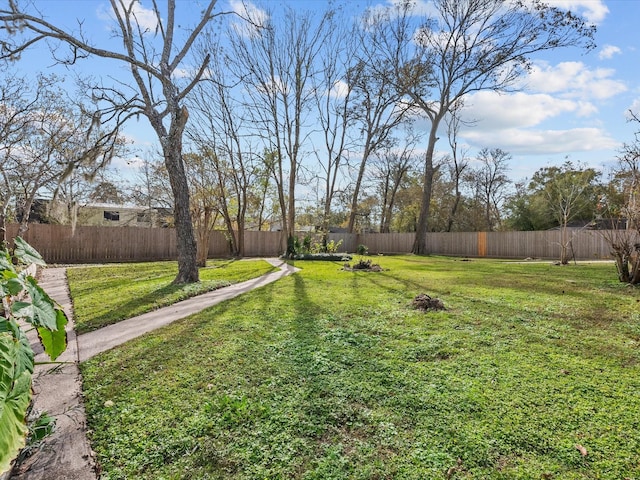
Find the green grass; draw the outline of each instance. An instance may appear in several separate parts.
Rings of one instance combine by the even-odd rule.
[[[93,445],[105,479],[609,479],[640,478],[640,291],[617,284],[612,263],[558,267],[543,263],[523,264],[477,260],[466,262],[446,258],[405,256],[375,259],[387,270],[381,273],[341,272],[339,263],[295,262],[303,271],[131,342],[82,364],[85,399]],[[447,311],[427,314],[410,309],[410,301],[421,292],[442,298]],[[575,445],[587,448],[584,457]]]
[[[160,262],[123,264],[100,266],[76,267],[67,270],[71,295],[74,303],[74,317],[78,333],[85,333],[200,294],[257,277],[277,269],[263,260],[217,260],[208,262],[207,267],[200,269],[200,283],[176,286],[171,283],[177,274],[177,262]]]

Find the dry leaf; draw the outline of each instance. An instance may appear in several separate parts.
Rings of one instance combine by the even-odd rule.
[[[446,478],[451,478],[452,475],[457,472],[460,471],[464,470],[464,468],[462,465],[462,459],[458,457],[457,461],[457,465],[449,468],[446,473]]]
[[[587,456],[588,453],[586,448],[583,446],[579,444],[576,444],[575,447],[581,454],[583,456]]]

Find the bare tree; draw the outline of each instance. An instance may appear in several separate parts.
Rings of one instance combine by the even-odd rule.
[[[447,136],[451,152],[450,160],[448,163],[449,169],[449,175],[452,181],[454,188],[454,196],[447,218],[445,231],[451,232],[462,197],[461,183],[465,172],[469,165],[469,161],[467,155],[467,151],[458,145],[458,138],[461,122],[458,107],[453,107],[450,112],[450,116],[445,119],[447,126]]]
[[[608,192],[602,199],[602,209],[606,216],[606,223],[600,233],[611,248],[611,253],[615,260],[619,281],[635,285],[640,285],[640,132],[636,132],[634,141],[624,145],[618,157],[618,164],[613,173],[613,178],[609,185]],[[632,122],[640,123],[640,118],[635,112],[630,112]]]
[[[509,162],[512,158],[510,154],[498,148],[491,149],[487,148],[482,148],[475,159],[481,164],[469,173],[470,181],[473,183],[477,198],[484,213],[484,229],[487,231],[494,231],[501,221],[501,205],[505,197],[506,192],[506,188],[511,182],[507,175],[509,168]]]
[[[84,167],[74,169],[65,179],[58,184],[54,190],[50,192],[52,198],[55,196],[55,200],[52,200],[47,210],[47,220],[53,223],[67,224],[71,226],[73,232],[75,232],[78,220],[78,211],[81,206],[88,203],[88,200],[92,187],[91,181],[89,180],[90,172]]]
[[[497,0],[433,0],[434,13],[420,21],[414,16],[413,1],[403,0],[387,13],[388,31],[384,41],[389,45],[389,57],[401,60],[396,69],[397,87],[410,98],[411,104],[429,119],[427,147],[424,162],[422,198],[413,252],[419,254],[428,253],[426,241],[434,174],[434,155],[440,124],[450,110],[469,93],[485,90],[503,91],[513,86],[514,81],[529,71],[531,56],[539,52],[571,46],[591,46],[595,27],[589,26],[571,13],[535,0],[525,2]],[[398,51],[408,52],[397,56]]]
[[[360,30],[357,61],[349,73],[349,79],[353,92],[352,113],[357,136],[360,140],[357,145],[361,148],[360,159],[353,187],[347,231],[353,233],[359,210],[360,191],[369,158],[377,151],[388,146],[392,140],[391,135],[406,119],[405,115],[408,105],[402,102],[404,92],[396,88],[395,71],[400,61],[388,43],[378,41],[386,38],[387,23],[379,18],[376,10],[369,10],[363,19],[363,26]]]
[[[209,35],[199,48],[201,56],[212,52],[212,67],[220,73],[215,79],[209,77],[199,85],[190,101],[194,115],[192,127],[188,129],[187,134],[215,174],[212,178],[212,182],[216,186],[208,191],[215,196],[217,212],[223,217],[230,243],[232,256],[244,256],[244,236],[247,212],[251,198],[264,192],[257,188],[264,184],[258,180],[260,169],[251,136],[247,135],[246,119],[243,115],[241,102],[234,98],[233,82],[224,76],[224,59],[220,54],[220,48]],[[212,104],[220,106],[216,109],[211,109]]]
[[[593,169],[576,166],[570,161],[566,161],[563,165],[543,168],[537,171],[533,176],[529,188],[538,191],[547,207],[547,214],[555,219],[561,230],[560,246],[561,250],[560,263],[567,264],[571,258],[570,252],[573,237],[568,227],[570,222],[576,219],[592,221],[596,214],[595,210],[598,195],[596,183],[600,173]]]
[[[121,50],[106,50],[91,44],[85,37],[79,21],[80,33],[73,33],[49,22],[34,8],[32,13],[22,8],[17,2],[9,0],[7,6],[0,8],[0,25],[2,23],[1,58],[17,59],[29,46],[41,41],[52,40],[69,46],[69,55],[61,59],[52,51],[53,58],[70,66],[83,57],[92,56],[115,60],[129,66],[133,83],[129,85],[106,86],[96,83],[91,90],[95,100],[103,102],[104,108],[95,112],[95,122],[114,122],[117,128],[130,118],[141,115],[148,119],[159,139],[174,198],[174,213],[177,236],[178,273],[173,283],[186,283],[199,281],[199,275],[196,263],[196,245],[190,213],[189,191],[182,155],[183,134],[188,118],[188,112],[183,102],[191,90],[204,75],[208,62],[206,58],[197,68],[192,79],[183,86],[179,85],[176,76],[196,39],[210,22],[222,13],[213,13],[217,0],[207,2],[196,25],[191,29],[182,44],[176,44],[176,0],[166,0],[166,10],[161,11],[158,2],[153,2],[152,14],[155,19],[155,31],[143,26],[138,17],[141,7],[136,0],[109,0],[115,22],[114,33],[122,42]]]
[[[403,186],[409,172],[413,170],[417,163],[417,158],[413,151],[417,139],[414,137],[408,137],[405,142],[403,147],[398,149],[396,145],[391,145],[377,152],[374,157],[372,163],[372,174],[376,182],[381,206],[379,226],[380,233],[390,233],[393,215],[396,208],[396,202],[397,194]]]
[[[123,203],[128,195],[127,188],[127,182],[123,182],[117,171],[106,168],[95,172],[95,166],[80,164],[67,173],[60,181],[43,186],[43,192],[50,200],[45,213],[47,222],[70,225],[74,233],[78,222],[78,215],[80,208],[94,202],[107,203]]]
[[[26,129],[26,138],[13,158],[15,177],[14,181],[17,187],[16,195],[19,199],[21,210],[20,226],[17,234],[22,235],[26,232],[34,200],[44,187],[54,191],[54,197],[59,183],[65,179],[70,173],[82,166],[89,178],[93,178],[96,172],[95,162],[103,166],[116,154],[124,144],[116,137],[108,137],[113,140],[99,147],[101,140],[93,135],[86,136],[90,128],[88,118],[79,113],[52,103],[60,100],[60,97],[48,99],[47,104],[40,110]],[[93,152],[91,158],[87,159],[86,155],[89,150]],[[100,137],[100,132],[92,131]]]
[[[0,108],[3,124],[2,133],[3,139],[2,146],[3,160],[0,166],[4,187],[2,191],[3,217],[11,200],[15,201],[19,223],[18,235],[23,235],[26,231],[36,196],[46,190],[55,193],[60,183],[76,169],[81,168],[89,178],[115,155],[122,152],[123,142],[118,136],[104,135],[99,129],[91,129],[91,119],[82,107],[75,105],[59,90],[51,87],[57,80],[53,77],[40,77],[33,92],[28,86],[29,82],[23,82],[26,86],[12,92],[14,96],[7,98]],[[9,81],[5,86],[3,93],[11,91],[13,83]]]
[[[173,211],[174,198],[171,194],[170,184],[167,171],[161,153],[156,152],[151,149],[144,153],[140,165],[128,192],[128,199],[136,204],[140,206],[145,206],[149,213],[159,210]],[[173,219],[169,222],[167,218],[163,223],[172,223]]]
[[[344,24],[334,22],[323,45],[320,57],[321,67],[315,78],[315,100],[323,143],[322,147],[314,149],[321,171],[320,178],[323,188],[321,228],[323,245],[326,246],[333,201],[339,188],[339,181],[347,164],[349,151],[353,145],[349,138],[349,131],[354,122],[352,106],[353,100],[353,66],[356,50],[356,37],[353,28],[346,28]]]
[[[303,147],[308,134],[309,115],[316,93],[313,88],[313,78],[317,73],[317,58],[327,37],[327,27],[333,13],[329,10],[316,19],[311,12],[300,12],[285,7],[282,22],[273,22],[273,12],[245,12],[253,25],[251,29],[232,29],[232,55],[228,62],[240,70],[236,72],[245,87],[245,110],[257,134],[263,141],[265,148],[265,164],[271,172],[277,187],[283,234],[286,239],[288,253],[292,252],[295,235],[295,195],[305,153]]]
[[[6,242],[6,224],[9,214],[9,207],[15,196],[15,190],[16,186],[15,179],[18,173],[14,168],[18,165],[13,161],[15,152],[27,136],[27,127],[31,121],[31,115],[38,107],[40,88],[31,91],[30,84],[26,79],[12,75],[6,75],[0,83],[0,172],[2,183],[0,190],[0,222],[1,242]],[[40,77],[38,84],[44,86]]]
[[[219,175],[216,163],[210,161],[211,155],[216,156],[206,149],[203,153],[185,153],[185,162],[188,174],[191,180],[190,191],[192,217],[194,221],[197,243],[197,265],[205,268],[208,257],[210,235],[214,228],[220,211],[219,204],[220,195],[218,181]]]

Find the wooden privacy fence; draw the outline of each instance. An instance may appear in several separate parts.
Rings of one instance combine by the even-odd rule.
[[[48,263],[90,263],[164,260],[177,259],[175,230],[158,228],[78,226],[73,232],[70,226],[57,225],[31,224],[23,238],[37,249]],[[559,259],[561,251],[561,232],[556,230],[529,232],[473,232],[427,233],[428,253],[443,255],[477,257]],[[366,234],[350,234],[337,233],[329,235],[329,240],[342,241],[339,251],[355,253],[359,245],[365,245],[371,254],[399,254],[411,252],[415,237],[414,233]],[[601,232],[593,231],[571,232],[572,243],[569,252],[579,260],[611,258],[610,249]],[[245,256],[279,256],[284,250],[281,232],[246,231],[245,236]],[[209,256],[213,258],[230,256],[228,237],[222,232],[214,231],[210,237]],[[8,225],[7,236],[12,239],[17,233],[17,225]],[[635,242],[640,242],[640,238],[635,237]],[[313,241],[320,241],[317,235]],[[301,232],[300,239],[306,235]]]

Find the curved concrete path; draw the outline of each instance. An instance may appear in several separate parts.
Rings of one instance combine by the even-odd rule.
[[[39,283],[51,297],[63,307],[70,320],[67,327],[68,347],[58,360],[61,364],[45,364],[36,366],[34,374],[34,409],[47,412],[56,418],[56,430],[44,441],[40,451],[28,458],[12,475],[10,479],[31,480],[97,480],[95,459],[86,436],[86,420],[82,398],[81,381],[78,363],[139,336],[226,300],[273,282],[299,270],[276,258],[266,258],[267,261],[280,269],[263,276],[206,293],[180,302],[80,336],[75,335],[72,306],[66,276],[66,268],[47,268],[43,272]],[[47,361],[34,331],[28,333],[38,362]]]

